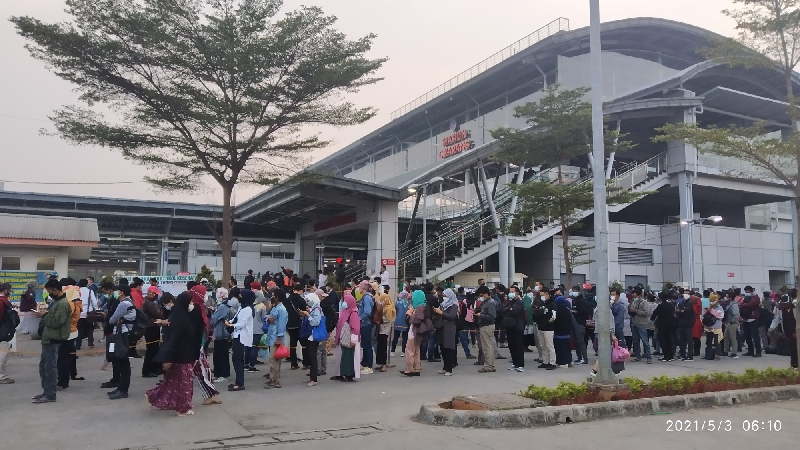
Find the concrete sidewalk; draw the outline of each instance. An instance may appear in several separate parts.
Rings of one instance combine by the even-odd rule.
[[[144,392],[155,385],[157,379],[140,378],[142,359],[132,359],[132,383],[129,398],[110,402],[99,385],[110,378],[111,373],[100,370],[103,358],[98,351],[79,351],[78,371],[87,381],[72,381],[68,391],[59,393],[57,404],[32,405],[30,397],[41,392],[38,374],[38,342],[20,335],[19,346],[23,354],[9,357],[9,375],[17,380],[16,384],[0,386],[0,448],[62,449],[67,448],[221,448],[226,444],[248,449],[271,446],[298,448],[349,448],[369,443],[389,448],[408,449],[410,436],[425,447],[456,448],[507,448],[511,445],[528,446],[532,435],[555,448],[596,445],[595,433],[600,433],[606,444],[625,437],[624,448],[650,443],[664,432],[666,417],[649,417],[576,425],[568,432],[561,427],[536,430],[458,430],[419,424],[412,420],[423,402],[451,399],[454,395],[519,392],[532,383],[553,386],[561,380],[579,383],[587,378],[589,365],[551,371],[535,368],[534,353],[526,353],[528,368],[524,373],[506,370],[508,360],[499,360],[497,373],[479,375],[472,361],[461,357],[452,377],[437,376],[441,363],[423,363],[423,376],[408,379],[397,372],[402,366],[383,373],[362,376],[359,382],[347,384],[321,377],[318,387],[305,387],[305,370],[291,371],[286,363],[282,366],[282,389],[262,390],[265,365],[259,373],[246,375],[246,391],[230,393],[221,385],[223,405],[202,407],[199,392],[195,394],[195,416],[178,417],[172,412],[150,410],[144,399]],[[787,436],[799,437],[800,402],[785,402],[780,404],[702,411],[682,416],[719,420],[731,417],[770,420],[786,418],[782,432],[715,433],[715,443],[728,442],[726,448],[743,448],[748,436],[782,439]],[[689,363],[629,363],[623,375],[645,379],[662,374],[673,376],[717,370],[740,372],[747,368],[788,367],[788,357],[767,355],[759,359],[744,357],[738,360],[705,361],[699,360]],[[705,439],[699,433],[663,434],[693,448],[699,447],[693,439]],[[393,363],[402,364],[402,358],[395,357]],[[788,448],[778,439],[779,448]],[[336,363],[329,357],[329,367]]]

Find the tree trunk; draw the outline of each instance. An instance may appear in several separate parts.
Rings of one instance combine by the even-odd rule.
[[[231,277],[232,255],[233,233],[233,209],[231,204],[232,192],[233,189],[231,185],[222,185],[223,195],[222,229],[222,233],[218,241],[221,249],[223,269],[222,278],[222,286],[226,286],[228,281]]]
[[[570,289],[572,285],[572,265],[569,256],[569,230],[564,221],[563,217],[561,218],[562,238],[562,248],[565,262],[566,284],[566,288]]]

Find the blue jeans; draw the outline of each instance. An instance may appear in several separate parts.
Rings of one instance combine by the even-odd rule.
[[[637,358],[641,358],[640,345],[640,341],[644,346],[644,353],[647,360],[651,360],[651,353],[648,336],[647,332],[646,325],[637,325],[631,324],[631,326],[633,341],[634,356]]]
[[[458,332],[458,336],[465,353],[465,356],[469,357],[471,354],[469,344],[469,339],[468,332],[467,330],[463,330]]]
[[[372,333],[372,329],[373,325],[370,323],[364,324],[362,321],[360,332],[362,354],[361,367],[372,368],[373,364]]]
[[[403,353],[405,353],[408,336],[408,330],[395,329],[394,332],[394,338],[393,336],[391,351],[394,352],[396,351],[396,347],[399,339],[402,335],[402,345],[401,349]]]

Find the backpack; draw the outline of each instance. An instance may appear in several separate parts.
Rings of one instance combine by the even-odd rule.
[[[702,319],[702,325],[706,327],[712,327],[716,324],[717,318],[712,314],[708,311],[707,311],[703,314]]]
[[[19,315],[17,311],[6,306],[4,311],[3,320],[0,324],[0,342],[6,342],[11,341],[14,337],[16,329],[20,322]]]
[[[372,309],[371,318],[371,323],[374,325],[379,325],[383,323],[383,303],[375,302]]]
[[[136,312],[136,318],[132,321],[123,321],[123,323],[129,324],[133,325],[131,332],[139,336],[143,336],[145,331],[152,322],[145,312],[135,306],[131,306],[126,310],[129,311],[133,308]]]
[[[327,304],[321,304],[322,311],[325,318],[325,326],[328,333],[329,333],[336,329],[338,321],[336,312],[333,307]]]

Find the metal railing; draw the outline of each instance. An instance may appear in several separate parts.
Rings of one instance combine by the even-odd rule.
[[[443,263],[448,261],[447,256],[448,249],[453,252],[451,256],[462,255],[468,250],[465,244],[467,239],[478,239],[477,246],[481,245],[497,236],[497,231],[494,226],[493,220],[490,216],[466,222],[445,230],[437,236],[428,239],[426,252],[427,257],[440,256]],[[614,177],[614,183],[618,186],[627,190],[631,190],[648,180],[657,176],[667,171],[667,153],[662,153],[643,162],[631,164],[627,170]],[[404,266],[421,263],[422,248],[421,243],[412,248],[402,249],[398,259],[400,264]],[[501,227],[507,219],[511,202],[500,203],[500,192],[496,200],[498,216],[502,218]],[[553,225],[549,218],[535,224],[527,234]],[[573,183],[578,185],[592,182],[593,178],[591,173]],[[504,189],[511,199],[512,189]],[[423,274],[427,273],[427,269],[423,267]],[[531,180],[540,180],[541,178],[535,177]]]
[[[569,20],[561,17],[537,30],[461,73],[391,113],[391,121],[396,119],[416,108],[441,95],[453,88],[482,73],[519,52],[550,36],[562,31],[569,31]]]

